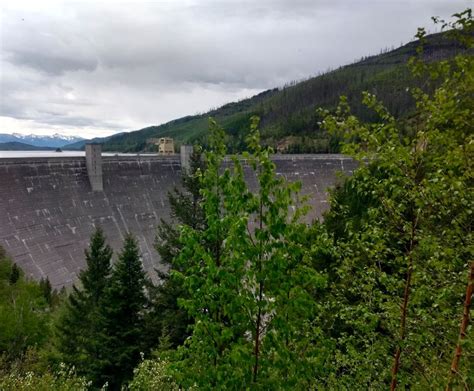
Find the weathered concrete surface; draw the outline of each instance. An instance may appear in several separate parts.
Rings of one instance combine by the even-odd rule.
[[[85,266],[84,250],[88,245],[89,238],[95,227],[99,225],[103,228],[110,244],[115,251],[119,251],[125,232],[131,232],[138,238],[144,267],[153,276],[153,268],[159,267],[159,257],[153,247],[156,227],[162,217],[167,218],[170,212],[167,193],[180,182],[181,169],[180,156],[162,157],[142,157],[102,157],[103,192],[93,192],[88,178],[85,158],[54,158],[0,159],[0,243],[27,274],[37,278],[48,276],[54,286],[70,285],[76,280],[79,270]],[[319,217],[326,208],[326,189],[336,182],[335,171],[342,171],[349,175],[356,165],[350,159],[337,155],[284,155],[274,157],[278,174],[291,181],[302,180],[304,194],[310,195],[310,202],[313,207],[311,217]]]
[[[85,145],[85,152],[86,166],[90,184],[92,191],[103,191],[103,182],[102,163],[101,144],[90,143]]]
[[[302,184],[301,194],[309,196],[308,203],[311,207],[311,211],[308,216],[310,220],[317,218],[321,218],[322,214],[328,209],[328,194],[327,190],[342,180],[342,177],[352,174],[357,165],[351,158],[341,155],[315,155],[275,155],[274,160],[276,167],[277,174],[282,176],[289,182],[300,181]]]

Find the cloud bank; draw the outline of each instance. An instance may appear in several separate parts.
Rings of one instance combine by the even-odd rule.
[[[431,27],[430,16],[447,17],[469,6],[469,1],[432,0],[394,1],[373,0],[317,1],[280,0],[270,1],[172,1],[96,2],[84,0],[71,2],[30,2],[14,1],[2,3],[0,25],[0,133],[28,133],[45,134],[60,133],[87,137],[100,136],[162,123],[185,115],[203,112],[228,102],[248,97],[266,89],[280,86],[350,62],[365,55],[378,53],[382,49],[410,41],[419,26]]]

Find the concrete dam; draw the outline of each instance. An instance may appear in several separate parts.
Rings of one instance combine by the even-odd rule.
[[[75,283],[79,272],[85,265],[84,249],[88,247],[90,236],[96,226],[102,227],[114,252],[114,259],[121,248],[124,236],[128,231],[135,235],[139,244],[144,268],[154,278],[154,268],[160,268],[159,256],[154,249],[156,230],[161,218],[169,219],[170,209],[167,194],[175,187],[180,187],[181,170],[189,160],[189,148],[183,147],[180,155],[166,156],[102,156],[98,145],[87,145],[85,157],[0,158],[0,244],[28,276],[38,279],[48,277],[55,288]],[[277,173],[290,181],[302,181],[302,194],[309,194],[309,202],[312,208],[309,218],[319,218],[327,207],[327,189],[337,183],[336,171],[350,175],[356,166],[354,161],[342,155],[274,155]]]

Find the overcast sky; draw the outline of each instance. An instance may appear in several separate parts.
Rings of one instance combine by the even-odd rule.
[[[263,90],[280,86],[350,62],[365,55],[378,53],[381,48],[397,46],[412,39],[418,26],[425,26],[433,30],[430,16],[447,17],[472,5],[472,1],[454,0],[327,0],[264,0],[128,1],[1,1],[0,36],[0,133],[66,134],[87,137],[101,136],[163,123],[182,116],[206,111],[228,102],[251,96]]]

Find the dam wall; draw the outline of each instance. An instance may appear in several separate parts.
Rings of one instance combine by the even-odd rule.
[[[170,209],[167,194],[175,187],[180,187],[181,163],[186,161],[181,155],[168,156],[102,156],[100,173],[96,167],[91,180],[91,167],[87,168],[86,157],[16,158],[0,158],[0,243],[27,275],[37,279],[48,277],[55,288],[75,283],[79,272],[85,265],[84,249],[88,246],[90,236],[96,226],[102,226],[109,243],[114,250],[114,260],[127,231],[133,233],[139,242],[143,265],[151,277],[155,277],[154,268],[161,268],[159,257],[153,247],[157,226],[162,218],[169,219]],[[356,164],[350,159],[341,155],[274,155],[278,175],[290,181],[302,181],[302,193],[309,195],[309,202],[313,208],[309,218],[319,218],[327,206],[327,188],[333,186],[337,180],[336,171],[350,175]]]

